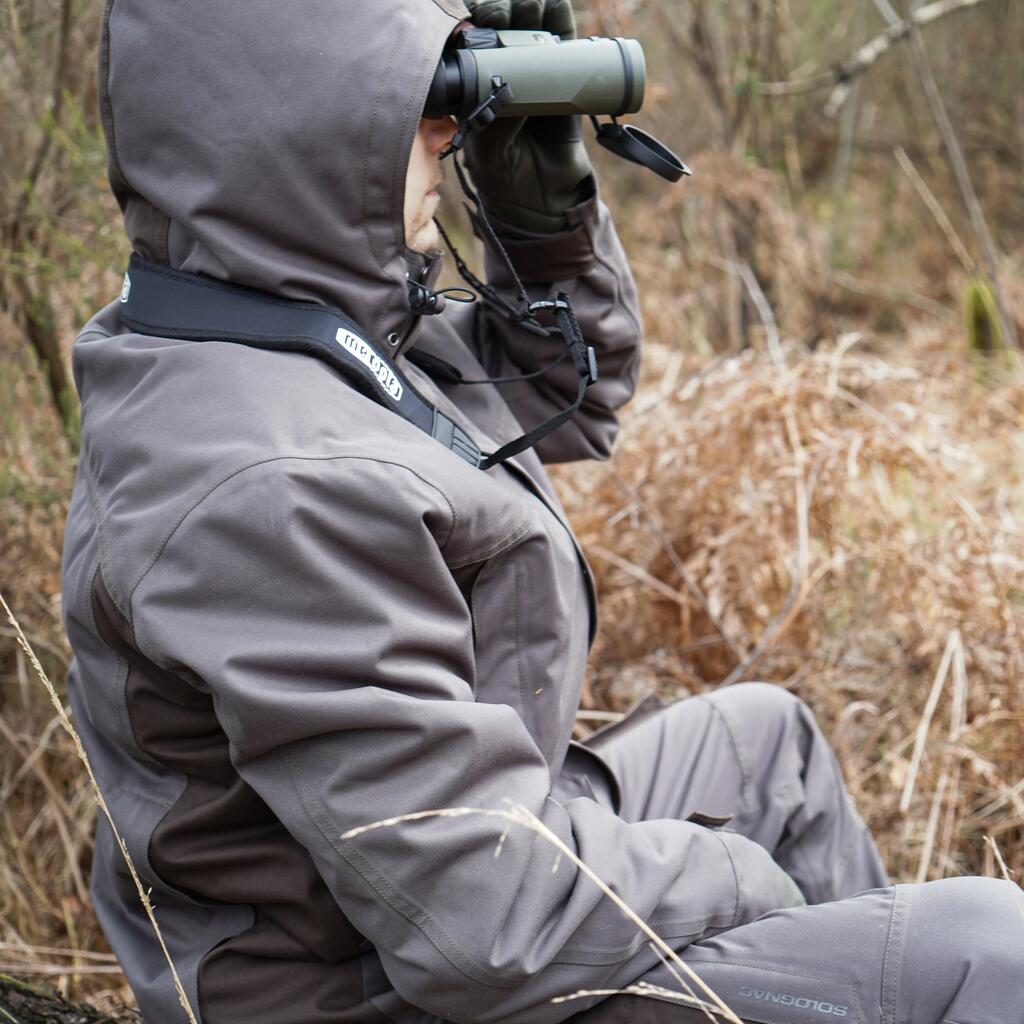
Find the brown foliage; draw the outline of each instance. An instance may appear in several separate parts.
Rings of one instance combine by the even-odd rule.
[[[105,1007],[69,1002],[54,991],[20,981],[0,974],[0,1011],[4,1011],[8,1018],[22,1024],[142,1024],[141,1018],[136,1010],[115,1004]],[[100,1002],[110,1002],[101,998]]]
[[[1014,870],[1024,871],[1024,799],[1019,786],[1024,757],[1024,571],[1018,524],[1024,507],[1024,383],[1019,374],[988,381],[983,367],[923,343],[896,363],[842,344],[810,355],[790,350],[782,367],[754,350],[685,374],[664,348],[652,353],[668,376],[639,398],[609,465],[565,472],[563,482],[575,524],[596,568],[606,623],[593,659],[591,696],[597,706],[622,706],[649,686],[673,696],[743,679],[765,678],[785,684],[810,702],[838,743],[848,779],[898,878],[916,878],[937,778],[945,772],[956,782],[940,798],[944,832],[924,871],[928,878],[986,869],[985,833],[997,838]],[[948,741],[955,686],[947,684],[908,813],[898,810],[914,737],[936,669],[954,630],[963,639],[968,715]]]
[[[598,575],[605,624],[592,660],[588,704],[617,711],[649,688],[672,698],[743,678],[772,678],[807,698],[830,732],[858,803],[901,879],[997,869],[991,835],[1019,877],[1024,870],[1024,570],[1021,553],[1024,386],[1019,365],[967,358],[958,311],[978,260],[977,246],[909,59],[883,58],[862,78],[843,124],[821,116],[826,92],[781,99],[759,96],[760,82],[820,73],[881,27],[835,0],[697,0],[693,3],[595,0],[581,7],[581,31],[639,35],[648,50],[652,81],[642,122],[682,151],[697,175],[675,190],[594,154],[641,287],[648,346],[643,390],[630,408],[611,464],[563,469],[557,479]],[[0,589],[15,609],[52,678],[62,680],[70,658],[60,621],[59,551],[72,475],[74,428],[53,346],[67,348],[81,320],[113,294],[124,253],[113,202],[105,191],[92,70],[100,0],[12,0],[0,14],[5,51],[0,66],[0,229],[5,317],[0,326]],[[90,995],[112,1014],[127,991],[111,966],[86,890],[95,807],[73,751],[4,623],[0,626],[0,969],[45,970],[66,996]],[[1019,75],[1024,17],[1018,4],[995,0],[928,32],[926,43],[1003,258],[1007,303],[1024,328],[1019,181],[1024,162]],[[902,145],[951,223],[941,228],[891,153]],[[949,671],[930,722],[925,704],[947,653]],[[782,339],[781,358],[764,354],[773,331]],[[927,737],[919,767],[912,756],[918,731]],[[42,375],[29,345],[52,364]],[[968,255],[955,256],[950,229]]]
[[[94,960],[50,955],[48,946],[104,953],[106,949],[88,897],[88,880],[95,806],[72,748],[58,727],[52,708],[5,621],[0,623],[0,829],[5,837],[0,844],[0,970],[18,971],[20,965],[52,965],[59,989],[80,991],[83,978],[91,992],[114,988],[127,995],[119,976],[94,972]],[[33,646],[52,678],[62,681],[70,661],[60,617],[60,548],[74,466],[59,424],[52,415],[41,375],[10,322],[0,319],[0,554],[0,591],[17,611]]]

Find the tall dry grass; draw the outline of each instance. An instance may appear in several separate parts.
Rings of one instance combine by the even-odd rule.
[[[828,65],[848,52],[858,25],[854,7],[829,0],[749,0],[750,18],[733,18],[730,5],[595,0],[582,8],[581,30],[641,36],[655,71],[644,122],[693,162],[696,178],[674,191],[595,154],[640,284],[648,342],[642,390],[626,413],[619,447],[609,465],[562,468],[556,480],[597,572],[605,623],[591,662],[587,708],[615,713],[651,687],[672,698],[744,678],[771,678],[809,700],[832,738],[855,797],[899,879],[999,871],[998,856],[1024,877],[1024,567],[1022,561],[1024,378],[1012,359],[968,356],[961,306],[977,273],[975,243],[909,64],[895,55],[865,76],[847,125],[821,117],[822,96],[791,101],[755,100],[758,82]],[[0,124],[13,160],[0,177],[4,207],[14,205],[37,153],[47,152],[19,239],[0,267],[32,292],[0,325],[0,585],[53,679],[62,680],[69,656],[60,623],[59,551],[75,462],[25,338],[34,317],[70,343],[74,321],[112,294],[122,253],[113,203],[104,193],[90,73],[98,0],[82,0],[67,23],[74,60],[63,77],[45,62],[58,50],[65,0],[13,0],[18,49],[0,69],[10,116]],[[95,809],[82,768],[7,626],[0,627],[0,966],[113,1010],[128,994],[99,932],[86,892]],[[1024,16],[1015,5],[995,1],[927,37],[982,198],[1005,257],[1002,278],[1022,337],[1024,320],[1019,91],[1011,87],[1020,58]],[[54,125],[53,87],[70,93]],[[962,55],[979,49],[992,55],[982,67]],[[941,225],[925,198],[929,193],[949,223]],[[892,153],[903,145],[912,173]]]
[[[831,732],[850,782],[897,878],[909,880],[975,871],[996,873],[995,840],[1020,878],[1024,868],[1024,383],[1019,356],[970,353],[961,305],[973,277],[905,174],[853,181],[847,198],[862,215],[845,247],[848,271],[839,271],[831,245],[835,223],[811,212],[812,194],[790,198],[783,175],[725,154],[707,154],[691,187],[630,208],[629,249],[639,281],[649,335],[644,379],[609,465],[571,468],[558,474],[567,505],[597,571],[606,623],[591,663],[590,694],[596,707],[621,707],[652,686],[671,696],[753,677],[780,681],[807,699]],[[1024,324],[1023,251],[1005,257],[1002,273],[1018,332]]]
[[[0,835],[0,973],[47,984],[72,997],[89,993],[98,1008],[114,1010],[131,997],[104,941],[91,906],[87,885],[96,808],[82,767],[9,623],[0,620]],[[63,430],[50,411],[46,383],[15,330],[0,317],[0,591],[17,611],[30,643],[52,678],[63,681],[70,657],[60,618],[60,548],[74,466]],[[32,997],[3,984],[0,1005],[16,1006],[30,1020]]]
[[[787,345],[780,365],[758,349],[710,360],[686,355],[666,342],[649,343],[644,387],[627,414],[614,458],[608,465],[563,468],[557,481],[597,574],[605,623],[591,665],[588,706],[615,712],[652,687],[671,699],[745,677],[774,679],[808,700],[832,736],[855,797],[896,876],[904,880],[972,872],[997,873],[992,836],[1013,872],[1024,873],[1024,582],[1020,529],[1024,498],[1024,376],[1009,365],[951,354],[947,337],[922,332],[894,358],[847,340],[810,352]],[[19,653],[4,643],[0,823],[0,964],[114,1006],[126,993],[111,968],[85,892],[94,807],[82,769]],[[9,481],[0,505],[3,518],[2,586],[52,673],[59,677],[68,657],[59,626],[58,553],[71,462],[30,414],[4,432]],[[936,674],[948,650],[950,666],[932,712],[919,765],[913,750]],[[23,411],[40,383],[27,370],[13,387]],[[25,490],[49,478],[55,499]]]
[[[1024,872],[1024,561],[1020,539],[1024,498],[1024,377],[956,357],[923,341],[896,361],[861,351],[848,341],[810,353],[788,349],[781,366],[756,350],[688,371],[665,346],[652,348],[651,383],[628,418],[612,462],[561,475],[571,515],[596,569],[606,623],[591,663],[590,694],[595,707],[621,707],[650,687],[673,697],[744,679],[777,680],[809,701],[831,734],[855,797],[879,839],[888,865],[901,880],[994,870],[986,834],[998,841],[1012,870]],[[913,786],[908,786],[915,740],[937,672],[949,645],[962,652],[963,673],[947,669]]]

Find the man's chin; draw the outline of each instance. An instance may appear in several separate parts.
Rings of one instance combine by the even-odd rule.
[[[432,222],[414,234],[407,244],[411,250],[428,255],[439,253],[441,249],[441,237],[436,227]]]

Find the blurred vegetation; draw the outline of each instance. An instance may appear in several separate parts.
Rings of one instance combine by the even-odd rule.
[[[0,67],[0,149],[6,156],[0,163],[0,293],[5,311],[31,345],[45,375],[53,403],[72,447],[77,447],[77,401],[65,358],[67,335],[105,301],[109,291],[107,274],[125,258],[126,245],[105,187],[105,155],[96,101],[96,49],[98,44],[100,3],[59,0],[11,0],[0,14],[3,51]]]
[[[833,736],[859,802],[900,879],[997,870],[996,840],[1011,869],[1024,873],[1024,575],[1019,556],[1024,490],[1024,385],[1012,338],[1024,336],[1024,8],[1018,0],[940,0],[943,16],[897,40],[861,72],[854,56],[910,12],[885,0],[579,0],[581,32],[639,37],[649,57],[648,103],[635,122],[659,135],[694,167],[696,177],[672,188],[595,150],[604,195],[614,210],[641,289],[649,349],[642,390],[627,416],[620,449],[609,467],[566,468],[557,478],[596,568],[609,615],[592,666],[589,706],[617,710],[646,687],[674,696],[758,674],[785,683],[810,701]],[[108,189],[94,78],[101,0],[3,0],[0,26],[0,586],[55,680],[65,673],[69,657],[60,622],[59,552],[78,443],[77,409],[67,356],[77,328],[117,293],[128,248]],[[86,995],[112,1011],[125,992],[108,959],[86,892],[94,808],[80,769],[6,624],[0,626],[0,970],[47,976],[70,998]],[[925,701],[945,659],[949,673],[933,723],[921,720]],[[928,739],[916,768],[911,757],[918,735]]]

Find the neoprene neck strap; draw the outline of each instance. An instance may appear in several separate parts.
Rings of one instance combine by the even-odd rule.
[[[263,349],[302,353],[319,359],[337,370],[349,384],[374,401],[416,426],[471,465],[486,468],[484,456],[475,441],[458,425],[417,392],[396,365],[369,342],[357,324],[338,311],[317,304],[289,301],[272,295],[152,264],[132,255],[121,295],[123,322],[135,332],[146,335],[186,340],[232,342]]]

